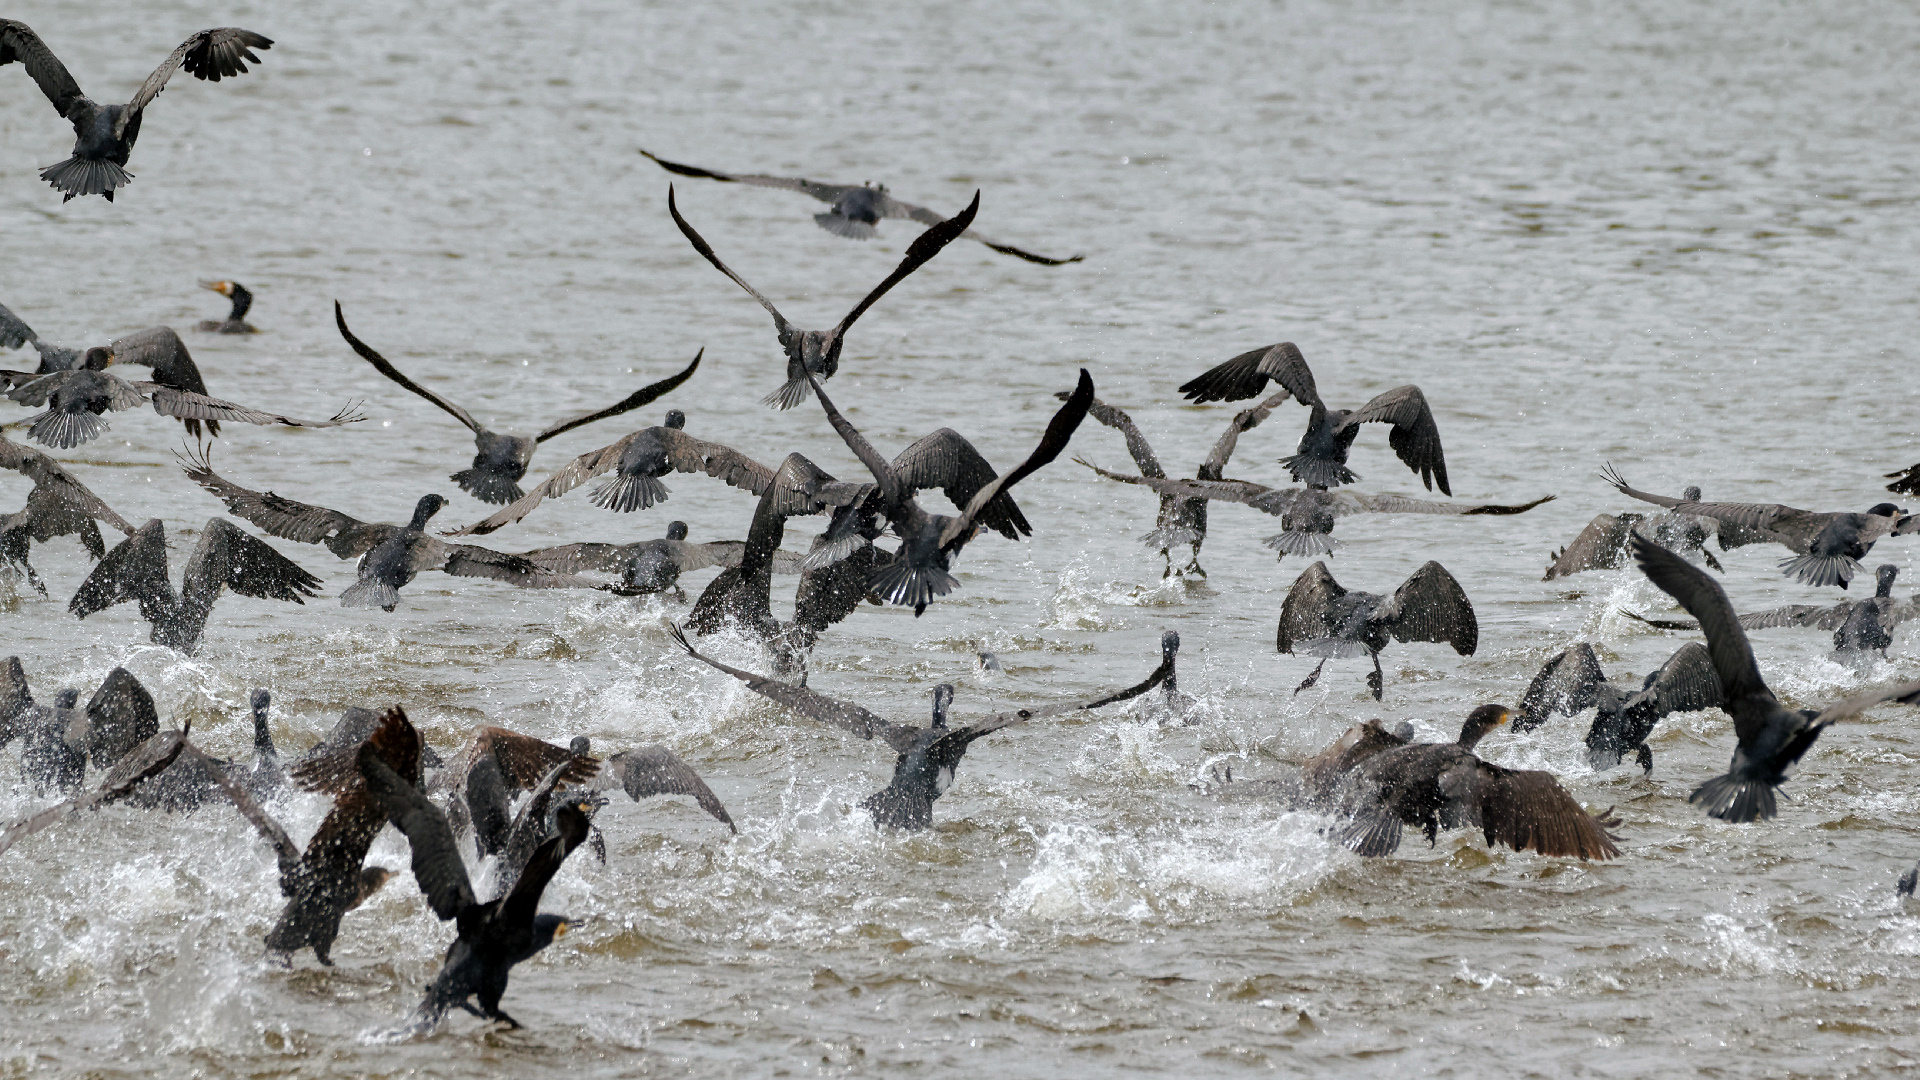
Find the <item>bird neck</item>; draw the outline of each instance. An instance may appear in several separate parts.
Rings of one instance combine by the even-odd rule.
[[[252,298],[251,293],[243,286],[236,283],[232,285],[231,298],[231,308],[229,321],[237,322],[242,320],[249,310]]]

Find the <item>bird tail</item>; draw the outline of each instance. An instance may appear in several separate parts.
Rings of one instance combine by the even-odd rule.
[[[1289,470],[1296,482],[1312,486],[1329,487],[1353,483],[1359,478],[1341,463],[1305,454],[1298,454],[1279,460],[1281,464]]]
[[[628,513],[649,508],[656,503],[666,501],[670,491],[658,478],[645,474],[631,475],[619,474],[598,486],[590,495],[590,501],[596,506],[617,512]]]
[[[761,404],[782,410],[788,410],[803,404],[810,394],[810,384],[803,373],[800,377],[790,379],[777,390],[761,399]]]
[[[1261,540],[1264,545],[1281,553],[1281,555],[1314,556],[1331,554],[1340,546],[1339,541],[1324,533],[1287,530]]]
[[[1402,832],[1402,823],[1396,815],[1375,813],[1358,815],[1339,832],[1338,839],[1343,845],[1361,856],[1378,857],[1393,853],[1399,845]]]
[[[50,410],[30,419],[28,430],[29,437],[46,445],[62,449],[71,449],[92,440],[110,427],[102,417],[88,412],[70,412]]]
[[[1898,880],[1897,891],[1899,895],[1911,897],[1915,895],[1916,887],[1920,885],[1920,863],[1911,869]]]
[[[938,596],[944,595],[960,585],[957,579],[936,567],[918,568],[909,566],[905,560],[898,559],[875,570],[870,582],[871,589],[885,600],[895,605],[914,606],[917,615]]]
[[[398,601],[398,588],[370,577],[362,579],[344,591],[340,597],[342,605],[348,607],[370,608],[377,607],[387,611],[393,611]]]
[[[1689,802],[1703,804],[1712,817],[1735,823],[1744,823],[1773,818],[1777,812],[1775,784],[1766,780],[1742,779],[1730,773],[1712,779],[1699,786],[1689,797]]]
[[[525,492],[513,479],[478,469],[468,469],[453,474],[449,477],[462,489],[484,502],[491,504],[505,504],[515,502],[524,496]]]
[[[40,171],[43,180],[64,193],[63,203],[78,196],[98,194],[112,200],[114,190],[129,183],[134,177],[118,165],[108,160],[71,157]]]
[[[1803,583],[1815,586],[1837,585],[1844,590],[1851,579],[1861,568],[1857,560],[1845,555],[1818,556],[1814,555],[1804,555],[1782,561],[1778,564],[1784,573],[1797,579]]]
[[[1198,530],[1187,524],[1170,524],[1158,527],[1139,538],[1141,543],[1151,548],[1164,549],[1176,547],[1182,544],[1192,544],[1205,538]]]
[[[815,222],[823,229],[837,236],[857,240],[871,240],[878,234],[874,224],[849,218],[831,211],[812,215]]]
[[[816,572],[833,565],[851,556],[870,543],[867,538],[855,532],[823,543],[811,550],[802,560],[799,568],[803,573]]]

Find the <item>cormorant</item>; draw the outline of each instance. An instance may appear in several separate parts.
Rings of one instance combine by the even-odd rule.
[[[1631,488],[1610,465],[1600,475],[1624,494],[1689,516],[1706,517],[1751,531],[1739,543],[1771,541],[1797,553],[1797,557],[1779,562],[1783,575],[1813,586],[1835,585],[1845,590],[1864,558],[1878,539],[1920,530],[1920,521],[1889,502],[1877,504],[1864,513],[1805,511],[1779,504],[1701,503],[1656,495]],[[1721,538],[1723,548],[1733,546],[1723,531]]]
[[[77,790],[85,778],[86,718],[78,707],[79,690],[68,687],[57,692],[53,707],[35,704],[18,656],[11,656],[0,662],[0,749],[18,737],[22,743],[21,778],[38,794],[50,788],[65,794]]]
[[[806,688],[752,674],[698,653],[678,627],[672,629],[673,638],[689,655],[745,683],[752,690],[789,709],[870,740],[878,736],[898,753],[890,785],[860,802],[878,825],[918,831],[932,825],[932,804],[951,787],[957,767],[972,741],[1008,726],[1111,704],[1137,697],[1163,682],[1171,670],[1166,660],[1146,680],[1134,686],[1097,699],[1003,713],[963,727],[949,728],[946,721],[954,687],[944,683],[934,688],[932,725],[924,728],[890,722],[854,704],[833,699]]]
[[[1809,627],[1832,631],[1835,652],[1841,656],[1870,652],[1884,653],[1892,642],[1892,631],[1904,622],[1920,616],[1920,601],[1910,597],[1907,601],[1893,601],[1891,591],[1899,568],[1890,564],[1880,566],[1876,572],[1877,586],[1875,596],[1855,601],[1842,601],[1831,606],[1795,605],[1737,616],[1738,625],[1748,631],[1781,627]],[[1655,627],[1671,630],[1698,630],[1700,624],[1694,620],[1650,619],[1630,611],[1622,611],[1629,617]]]
[[[186,745],[188,732],[184,729],[156,733],[124,755],[107,773],[98,787],[87,795],[62,802],[13,823],[0,832],[0,854],[4,852],[20,840],[44,829],[78,811],[92,809],[123,799],[137,791],[143,783],[171,766]]]
[[[676,374],[643,387],[613,405],[556,423],[530,437],[497,434],[478,425],[467,411],[408,378],[382,356],[351,333],[346,324],[339,301],[335,301],[336,327],[353,350],[389,379],[447,412],[475,434],[476,453],[471,468],[450,475],[459,487],[485,503],[506,504],[522,498],[525,493],[518,484],[539,444],[567,431],[640,408],[678,387],[694,374],[704,353],[703,348],[686,368]]]
[[[639,152],[673,174],[796,191],[832,205],[830,210],[813,216],[818,226],[837,236],[863,241],[877,236],[877,224],[884,219],[909,219],[933,227],[944,220],[936,211],[897,200],[888,193],[887,186],[831,184],[793,178],[760,175],[726,174],[664,160],[643,149]],[[1082,261],[1084,255],[1054,259],[991,240],[969,228],[959,235],[977,241],[998,252],[1043,265],[1061,265]]]
[[[1819,711],[1786,709],[1766,686],[1745,633],[1740,626],[1723,589],[1706,574],[1662,547],[1638,537],[1632,541],[1635,560],[1653,584],[1673,597],[1699,621],[1724,696],[1721,708],[1733,719],[1738,741],[1728,772],[1699,786],[1688,800],[1704,805],[1712,817],[1739,823],[1771,818],[1777,813],[1775,790],[1791,768],[1817,739],[1826,726],[1889,700],[1909,705],[1920,701],[1920,681],[1848,699]]]
[[[1406,385],[1380,394],[1358,410],[1328,410],[1318,394],[1314,379],[1297,347],[1290,342],[1244,352],[1179,387],[1184,396],[1197,403],[1219,400],[1232,401],[1258,396],[1269,380],[1275,381],[1313,412],[1295,456],[1281,460],[1298,483],[1328,489],[1358,479],[1346,466],[1348,451],[1364,422],[1391,423],[1390,446],[1430,491],[1436,484],[1444,494],[1451,495],[1440,438],[1431,409],[1418,386]]]
[[[1630,513],[1597,515],[1572,542],[1554,553],[1542,580],[1550,580],[1593,569],[1613,569],[1626,565],[1628,537],[1634,534],[1645,535],[1664,546],[1684,554],[1698,553],[1710,568],[1724,573],[1724,569],[1705,546],[1707,538],[1720,530],[1717,521],[1670,512],[1661,516]],[[1683,502],[1699,502],[1703,493],[1698,486],[1688,486],[1683,493]],[[1722,532],[1723,551],[1731,543],[1737,546],[1739,541]]]
[[[1310,675],[1295,689],[1295,695],[1316,683],[1328,657],[1370,655],[1374,665],[1367,682],[1376,702],[1383,698],[1383,676],[1377,654],[1392,640],[1446,642],[1460,655],[1472,655],[1477,647],[1478,626],[1472,606],[1458,582],[1436,560],[1425,563],[1390,596],[1344,590],[1332,577],[1324,562],[1316,561],[1294,582],[1284,602],[1278,624],[1276,644],[1278,652],[1293,654],[1298,649],[1323,658]]]
[[[259,329],[244,321],[252,301],[252,293],[238,282],[227,280],[217,281],[202,281],[198,283],[201,288],[213,291],[231,299],[231,309],[226,320],[203,320],[196,325],[199,331],[226,334],[248,334],[257,333]]]
[[[1650,774],[1653,757],[1647,741],[1658,721],[1669,713],[1697,711],[1722,705],[1721,685],[1705,646],[1696,642],[1683,646],[1636,687],[1632,676],[1623,676],[1618,685],[1606,678],[1591,644],[1580,642],[1565,649],[1547,662],[1529,684],[1512,728],[1518,732],[1534,729],[1556,713],[1571,716],[1593,706],[1598,710],[1585,740],[1591,766],[1598,772],[1618,766],[1628,750],[1635,751],[1637,763]]]
[[[45,341],[12,311],[0,304],[0,349],[12,350],[26,344],[32,344],[40,356],[38,370],[31,374],[44,374],[59,370],[68,370],[78,367],[83,357],[83,350],[54,345]],[[0,376],[10,384],[20,381],[20,376],[27,373],[0,371]]]
[[[672,592],[680,601],[686,598],[677,581],[683,573],[714,566],[740,567],[747,546],[744,541],[687,542],[688,528],[683,521],[670,522],[665,538],[625,544],[581,543],[538,549],[522,553],[531,561],[555,574],[595,571],[619,574],[620,580],[606,587],[617,595],[630,596]],[[802,557],[796,553],[775,551],[770,569],[777,574],[800,574]]]
[[[781,409],[791,409],[805,400],[809,374],[828,380],[837,370],[845,334],[865,310],[965,231],[978,208],[978,192],[969,207],[951,219],[940,222],[915,239],[894,271],[864,298],[830,331],[803,330],[789,323],[771,302],[719,260],[711,247],[678,212],[671,184],[668,203],[671,216],[693,247],[715,267],[755,298],[772,315],[779,343],[787,355],[787,380],[782,387],[763,398],[761,403]]]
[[[1177,655],[1181,642],[1180,635],[1175,631],[1169,630],[1163,632],[1161,639],[1163,658],[1162,666],[1167,673],[1161,687],[1162,693],[1158,708],[1169,718],[1183,724],[1192,724],[1196,722],[1194,714],[1197,703],[1192,696],[1179,690],[1177,680]]]
[[[657,479],[673,472],[702,473],[758,496],[764,492],[774,471],[727,446],[694,438],[684,433],[685,415],[678,409],[668,411],[663,425],[639,429],[610,444],[574,458],[529,493],[479,523],[449,532],[449,536],[488,534],[524,518],[548,498],[556,498],[613,468],[619,471],[589,494],[591,502],[598,507],[624,513],[644,509],[667,499],[670,491]]]
[[[96,521],[104,522],[131,536],[135,528],[46,454],[10,440],[0,431],[0,468],[15,470],[35,482],[23,510],[0,517],[0,562],[21,567],[30,583],[43,595],[47,592],[28,562],[31,542],[45,542],[59,536],[77,534],[93,559],[99,560],[107,551]]]
[[[77,138],[71,157],[40,171],[41,178],[64,193],[63,203],[81,195],[99,194],[112,201],[114,191],[134,179],[123,168],[139,134],[145,108],[161,93],[176,70],[183,68],[197,79],[215,81],[247,72],[247,63],[261,62],[251,49],[269,49],[273,43],[269,38],[240,28],[227,27],[198,31],[179,46],[147,78],[126,106],[97,104],[86,97],[64,65],[25,23],[0,18],[0,66],[19,60],[60,115],[71,123]]]
[[[1884,478],[1895,479],[1894,483],[1886,485],[1886,490],[1897,493],[1920,495],[1920,462],[1904,469],[1884,474]]]
[[[358,582],[340,594],[343,606],[376,607],[391,612],[398,603],[398,590],[424,570],[439,570],[455,576],[483,577],[525,588],[593,588],[597,583],[572,575],[550,573],[525,558],[470,545],[452,544],[426,534],[425,525],[447,501],[433,493],[420,498],[407,526],[365,522],[336,511],[242,488],[213,473],[207,456],[185,462],[186,475],[223,500],[231,512],[278,537],[305,543],[323,544],[341,560],[360,556]]]
[[[240,595],[305,604],[303,599],[316,595],[322,580],[225,519],[209,518],[189,559],[178,591],[170,584],[164,527],[160,519],[152,519],[105,555],[79,587],[68,607],[80,619],[130,600],[138,601],[141,617],[151,624],[151,641],[188,655],[195,653],[210,612],[224,587]]]

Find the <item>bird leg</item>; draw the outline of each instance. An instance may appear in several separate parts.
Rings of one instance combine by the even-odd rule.
[[[1431,848],[1437,847],[1438,819],[1429,816],[1423,824],[1423,833]]]
[[[1367,683],[1376,702],[1383,700],[1383,690],[1384,680],[1378,653],[1372,653],[1373,671],[1368,675]]]
[[[1294,692],[1295,695],[1315,685],[1326,663],[1326,658],[1323,658],[1308,677],[1297,686]]]
[[[1190,573],[1195,574],[1204,579],[1208,576],[1198,561],[1201,545],[1196,541],[1192,546],[1192,557],[1184,573]]]
[[[1653,761],[1653,756],[1649,746],[1644,742],[1639,745],[1636,755],[1636,761],[1643,769],[1643,775],[1650,775]]]
[[[1174,575],[1174,571],[1172,565],[1170,551],[1168,548],[1164,547],[1159,550],[1165,561],[1165,568],[1162,576],[1163,580]]]

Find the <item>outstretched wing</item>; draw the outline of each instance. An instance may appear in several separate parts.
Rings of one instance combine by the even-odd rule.
[[[1585,642],[1576,642],[1546,662],[1530,683],[1522,699],[1518,715],[1511,723],[1515,731],[1525,731],[1538,726],[1554,714],[1573,716],[1596,703],[1596,687],[1606,679],[1592,646]]]
[[[1437,485],[1444,494],[1451,495],[1439,433],[1431,410],[1423,394],[1417,386],[1407,385],[1382,393],[1348,416],[1340,425],[1344,428],[1366,422],[1383,422],[1393,425],[1388,441],[1401,460],[1421,478],[1426,488],[1430,490]]]
[[[28,343],[38,341],[38,335],[14,313],[0,304],[0,349],[11,350]],[[5,49],[4,39],[8,22],[0,19],[0,51]]]
[[[433,569],[453,575],[483,578],[505,582],[521,588],[595,588],[598,583],[574,575],[554,573],[522,556],[499,552],[474,545],[450,544],[432,537],[422,537],[410,546],[411,565],[415,572]]]
[[[152,697],[139,680],[124,668],[116,667],[108,675],[86,706],[88,752],[94,768],[110,768],[160,732],[157,711]]]
[[[179,390],[206,396],[207,389],[202,376],[183,341],[174,330],[166,326],[156,326],[113,340],[108,347],[114,363],[148,367],[152,369],[154,382]]]
[[[1146,439],[1127,412],[1096,399],[1090,406],[1089,415],[1104,426],[1115,429],[1121,433],[1131,456],[1142,476],[1161,479],[1166,478],[1164,470]],[[1070,396],[1070,392],[1060,392],[1055,395],[1063,401]]]
[[[46,490],[77,509],[130,535],[135,531],[134,527],[114,511],[50,457],[32,447],[9,441],[0,431],[0,467],[14,470],[33,480],[37,490]]]
[[[66,118],[76,103],[84,100],[83,93],[67,69],[29,26],[16,20],[0,19],[0,66],[17,61],[21,63],[60,115]]]
[[[1330,494],[1329,500],[1341,517],[1355,513],[1411,514],[1467,516],[1487,515],[1496,516],[1522,514],[1557,497],[1551,494],[1522,504],[1461,504],[1412,499],[1393,495],[1370,495],[1343,490]]]
[[[340,302],[335,300],[336,326],[350,347],[378,371],[402,387],[420,396],[448,413],[478,435],[483,430],[465,410],[409,379],[381,355],[352,334],[345,322]]]
[[[655,795],[674,794],[691,796],[707,812],[734,832],[738,831],[726,809],[701,777],[680,758],[664,746],[648,745],[612,755],[603,765],[600,775],[590,786],[599,790],[619,786],[636,801]]]
[[[1593,519],[1570,544],[1555,554],[1542,580],[1551,580],[1588,570],[1617,568],[1625,562],[1627,541],[1630,531],[1645,516],[1637,514],[1610,515],[1601,513]]]
[[[410,844],[412,870],[418,885],[437,917],[445,922],[478,902],[446,815],[416,785],[403,778],[384,762],[371,741],[362,744],[356,754],[357,767],[368,791],[376,798],[393,824],[406,836]]]
[[[1248,481],[1187,479],[1129,475],[1108,470],[1078,458],[1074,459],[1107,479],[1148,487],[1160,494],[1180,498],[1194,498],[1241,503],[1275,516],[1286,514],[1307,490],[1303,488],[1276,489]]]
[[[993,240],[975,230],[969,228],[960,233],[961,237],[977,241],[993,250],[1041,265],[1063,265],[1083,261],[1084,256],[1080,255],[1064,258],[1048,257]],[[943,219],[937,211],[904,202],[888,196],[883,199],[887,218],[906,218],[927,225],[939,225]]]
[[[1087,710],[1095,709],[1139,697],[1163,683],[1174,672],[1173,660],[1164,660],[1143,682],[1091,699],[1078,699],[1064,703],[1020,709],[995,715],[969,725],[961,730],[984,734],[1006,726]]]
[[[1651,693],[1658,702],[1662,712],[1687,712],[1719,707],[1724,701],[1720,681],[1707,646],[1699,642],[1690,642],[1675,651],[1654,675],[1644,693]]]
[[[1613,838],[1602,824],[1584,810],[1548,771],[1511,771],[1468,756],[1466,762],[1440,775],[1441,792],[1476,812],[1488,844],[1501,843],[1517,851],[1530,850],[1548,856],[1608,860],[1620,855]]]
[[[690,364],[677,374],[645,386],[614,405],[578,416],[551,426],[535,436],[536,444],[575,428],[628,412],[648,404],[676,388],[689,379],[698,368],[704,353],[703,347]]]
[[[734,182],[753,186],[798,191],[828,203],[836,202],[845,193],[859,189],[853,185],[839,185],[817,182],[804,179],[764,175],[728,174],[665,160],[641,148],[639,152],[671,173],[690,177],[711,179],[722,182]]]
[[[168,576],[168,562],[162,523],[155,518],[107,552],[88,574],[70,601],[69,611],[81,619],[128,600],[141,601],[143,609],[166,602],[173,595]]]
[[[340,512],[283,498],[271,492],[261,493],[240,487],[220,477],[211,470],[209,452],[203,450],[198,457],[182,457],[182,464],[187,476],[223,500],[230,511],[274,536],[298,542],[324,544],[339,558],[346,559],[362,555],[387,538],[396,527],[391,525],[366,523]]]
[[[950,428],[943,428],[918,440],[903,451],[892,462],[894,471],[909,489],[940,488],[957,509],[964,509],[981,489],[998,477],[995,470],[968,440]],[[1003,491],[983,507],[979,517],[981,524],[1012,540],[1031,534],[1031,527],[1009,494]]]
[[[722,262],[712,248],[680,214],[677,208],[673,187],[670,183],[668,206],[673,220],[695,249],[717,269],[747,292],[769,312],[774,319],[776,330],[784,344],[792,329],[791,325],[770,301]]]
[[[1183,395],[1196,403],[1240,400],[1257,396],[1269,380],[1276,381],[1304,405],[1321,404],[1312,374],[1298,348],[1289,341],[1241,353],[1190,380],[1179,388]],[[1284,398],[1269,401],[1268,407],[1278,405]]]
[[[1678,601],[1698,622],[1707,639],[1707,647],[1726,701],[1773,699],[1774,695],[1764,682],[1750,644],[1722,587],[1704,572],[1658,544],[1636,535],[1630,541],[1635,560],[1652,583]],[[1752,726],[1766,715],[1763,709],[1742,709],[1734,713],[1737,734],[1744,745],[1759,736],[1759,729]],[[1742,729],[1741,716],[1756,718]]]
[[[899,282],[930,260],[968,228],[978,210],[980,194],[977,190],[972,202],[961,212],[950,219],[941,220],[925,231],[910,244],[902,260],[891,274],[872,290],[839,322],[831,333],[833,337],[841,337],[867,309]]]
[[[142,381],[131,384],[149,399],[157,413],[185,420],[205,420],[217,422],[242,422],[261,426],[274,425],[309,428],[325,428],[360,422],[367,418],[354,406],[348,405],[327,420],[302,420],[167,386],[157,382]]]
[[[1284,599],[1277,629],[1276,648],[1281,653],[1292,653],[1296,643],[1326,638],[1335,630],[1334,601],[1348,592],[1333,579],[1324,561],[1315,561],[1297,578]]]
[[[221,585],[242,596],[303,603],[305,598],[316,596],[322,581],[267,544],[219,517],[208,520],[200,541],[188,562],[183,593],[190,599],[203,590],[215,594]]]
[[[47,828],[74,812],[107,804],[129,795],[143,783],[171,766],[187,744],[187,731],[171,730],[154,735],[127,754],[109,771],[95,790],[85,796],[57,804],[10,825],[0,832],[0,854],[4,852],[22,838]]]
[[[1029,457],[1010,472],[991,481],[974,494],[961,514],[947,523],[939,538],[940,546],[950,552],[958,549],[971,535],[980,516],[993,501],[1020,481],[1054,460],[1066,447],[1094,401],[1094,384],[1087,370],[1082,367],[1075,391],[1050,420],[1039,444]]]
[[[743,682],[752,690],[789,709],[815,719],[844,729],[863,739],[871,739],[878,736],[903,752],[922,729],[893,723],[857,705],[833,699],[806,688],[765,678],[725,664],[698,652],[677,626],[670,629],[675,641],[691,656]]]
[[[1477,620],[1471,604],[1457,580],[1436,561],[1428,561],[1405,582],[1382,607],[1378,617],[1387,624],[1393,636],[1401,641],[1447,642],[1461,655],[1472,655],[1477,647]]]
[[[129,102],[116,134],[124,135],[125,129],[164,88],[174,73],[182,67],[198,79],[217,82],[223,78],[245,73],[249,62],[257,64],[261,60],[250,49],[269,49],[274,42],[259,34],[233,26],[199,31],[177,47],[147,79]]]

